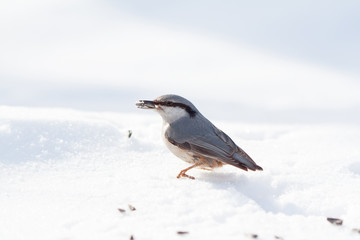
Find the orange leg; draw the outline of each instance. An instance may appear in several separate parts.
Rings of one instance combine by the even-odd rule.
[[[209,168],[201,167],[200,169],[208,171],[213,171],[213,168]]]
[[[195,167],[197,167],[203,164],[199,162],[181,171],[180,172],[177,177],[177,178],[186,177],[194,180],[195,178],[192,176],[187,175],[186,172],[191,169]]]

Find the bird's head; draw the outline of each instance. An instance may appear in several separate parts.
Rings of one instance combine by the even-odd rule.
[[[164,95],[157,98],[153,101],[145,100],[139,100],[136,104],[137,108],[148,109],[155,109],[167,123],[171,123],[181,118],[185,117],[192,118],[196,116],[199,112],[191,102],[184,98],[180,96],[176,95]]]

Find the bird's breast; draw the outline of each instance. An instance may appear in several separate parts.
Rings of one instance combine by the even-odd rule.
[[[167,147],[174,155],[183,160],[187,162],[192,164],[195,162],[193,156],[193,155],[190,151],[182,149],[175,145],[170,142],[166,137],[166,132],[170,126],[168,123],[164,123],[163,125],[162,134],[162,138],[164,142]]]

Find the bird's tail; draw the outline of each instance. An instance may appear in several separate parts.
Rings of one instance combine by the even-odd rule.
[[[240,150],[234,154],[233,157],[235,159],[244,167],[247,169],[245,170],[249,169],[253,171],[259,170],[262,171],[263,169],[263,168],[256,164],[255,161],[253,161],[249,155],[245,153],[242,149],[238,149]]]

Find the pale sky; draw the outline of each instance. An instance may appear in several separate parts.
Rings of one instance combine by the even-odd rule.
[[[283,115],[271,111],[292,111],[290,115],[296,120],[305,115],[321,119],[332,119],[339,116],[347,121],[359,122],[360,86],[359,1],[318,1],[284,2],[270,3],[263,1],[176,1],[54,0],[13,0],[0,2],[0,105],[52,107],[65,107],[91,110],[124,111],[135,111],[134,102],[140,98],[151,99],[166,93],[176,93],[200,103],[200,107],[212,115],[214,107],[208,104],[220,92],[222,97],[214,102],[221,108],[228,108],[230,113],[235,105],[239,119],[243,117],[242,111],[255,115],[249,119],[264,119],[261,114],[284,119]]]
[[[287,57],[325,66],[347,72],[360,73],[360,1],[355,0],[335,1],[322,0],[312,1],[308,0],[302,1],[268,1],[264,0],[250,1],[224,1],[202,0],[192,1],[188,0],[182,1],[173,1],[159,0],[151,1],[138,0],[134,1],[109,1],[109,3],[118,6],[119,10],[125,11],[142,18],[172,27],[189,29],[193,31],[222,37],[230,41],[248,45],[252,47]]]

